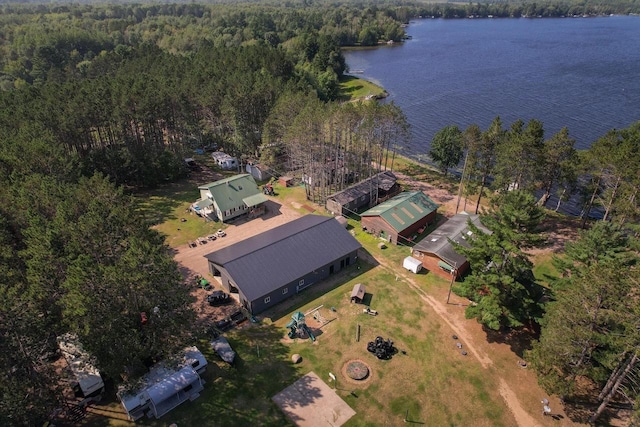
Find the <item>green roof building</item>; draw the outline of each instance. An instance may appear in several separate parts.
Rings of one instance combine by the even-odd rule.
[[[268,199],[259,189],[253,177],[249,174],[240,174],[198,187],[201,195],[201,199],[195,202],[191,207],[197,211],[202,210],[201,214],[208,215],[214,213],[218,220],[224,222],[244,214],[248,214],[251,216],[257,216],[264,213],[264,204]]]
[[[420,190],[414,192],[403,192],[379,205],[361,214],[361,224],[364,230],[394,244],[411,242],[431,223],[435,222],[438,205]]]

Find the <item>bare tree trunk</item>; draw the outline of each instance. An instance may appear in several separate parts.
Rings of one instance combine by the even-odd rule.
[[[589,422],[592,424],[594,424],[606,407],[613,396],[617,393],[618,389],[624,380],[631,371],[635,366],[638,361],[638,356],[635,351],[632,355],[625,368],[622,372],[615,372],[618,376],[614,383],[605,394],[603,399],[600,405],[594,414],[590,417]]]
[[[538,202],[537,201],[538,206],[545,207],[551,195],[551,186],[546,186],[544,189],[543,193]]]
[[[607,204],[607,208],[606,209],[603,217],[603,221],[606,221],[611,211],[614,202],[617,195],[617,192],[620,186],[621,177],[619,175],[618,177],[612,191],[612,193]]]
[[[392,154],[391,166],[390,170],[393,171],[394,164],[396,152],[395,147],[394,148]]]
[[[561,204],[562,199],[564,196],[566,192],[566,189],[563,189],[563,192],[559,195],[558,200],[557,206],[556,207],[554,211],[557,212],[558,212],[559,209]]]
[[[629,198],[629,206],[631,207],[634,205],[635,201],[638,191],[638,187],[635,187],[633,192]],[[620,220],[620,224],[622,225],[626,222],[627,218],[627,213],[625,213]]]
[[[601,176],[599,176],[595,186],[590,200],[585,211],[583,219],[581,226],[581,228],[585,228],[586,222],[592,206],[600,186],[600,184]]]
[[[475,214],[478,214],[481,198],[486,184],[486,174],[484,174],[482,179],[481,186],[479,192],[478,198],[475,210]]]
[[[459,207],[463,188],[466,169],[467,165],[468,155],[468,149],[465,157],[462,174],[461,177],[460,182],[456,207],[455,213],[457,214],[458,212]]]

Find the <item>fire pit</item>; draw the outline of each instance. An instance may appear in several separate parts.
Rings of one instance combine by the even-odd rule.
[[[346,373],[348,377],[354,380],[361,381],[365,379],[369,376],[369,367],[363,362],[358,360],[354,360],[346,363]]]

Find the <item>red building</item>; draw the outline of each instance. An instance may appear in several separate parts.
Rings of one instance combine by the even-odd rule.
[[[364,230],[394,244],[407,243],[415,239],[430,224],[435,223],[438,205],[426,195],[420,191],[414,192],[404,192],[361,214],[361,224]]]

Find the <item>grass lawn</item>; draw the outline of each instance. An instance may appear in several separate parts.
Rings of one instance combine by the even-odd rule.
[[[202,218],[188,211],[189,206],[200,197],[198,185],[191,180],[184,179],[178,182],[136,195],[139,209],[154,228],[166,236],[165,242],[171,247],[177,247],[197,238],[209,235],[221,228],[227,228],[221,222],[206,221]]]
[[[290,352],[301,354],[304,360],[298,368],[303,372],[312,370],[327,382],[329,371],[338,377],[337,392],[357,413],[346,426],[400,425],[408,410],[410,421],[433,425],[485,425],[489,426],[510,425],[510,418],[498,396],[491,392],[497,386],[485,374],[478,365],[459,353],[448,333],[441,329],[437,315],[428,309],[409,286],[383,267],[377,265],[300,308],[303,312],[323,304],[321,312],[326,319],[337,318],[323,327],[316,344],[299,339],[290,344]],[[392,339],[400,352],[388,360],[379,360],[366,350],[367,341],[374,341],[376,336]],[[345,363],[354,358],[365,362],[371,370],[370,377],[361,384],[347,378],[341,373]],[[365,302],[380,313],[377,317],[362,314],[363,305],[348,303],[352,288],[355,283],[362,283],[366,288]],[[274,323],[282,329],[290,318],[286,316]],[[356,342],[356,331],[360,325],[360,340]],[[329,311],[328,307],[336,307],[336,312]]]
[[[463,356],[451,336],[451,330],[396,270],[368,263],[361,259],[326,282],[313,286],[267,313],[263,321],[225,334],[240,358],[235,368],[228,367],[211,352],[206,337],[197,345],[210,362],[204,377],[208,384],[197,400],[183,404],[159,420],[139,420],[138,425],[163,426],[175,423],[179,426],[286,426],[291,424],[271,400],[273,396],[312,370],[329,385],[329,371],[338,377],[337,392],[357,413],[345,426],[401,426],[407,413],[410,422],[436,426],[513,426],[515,421],[500,394],[496,373],[510,372],[520,378],[511,385],[524,402],[539,402],[539,392],[531,373],[515,367],[513,353],[522,353],[520,348],[503,346],[492,356],[496,367],[485,370],[472,356]],[[186,214],[184,210],[198,195],[192,183],[179,183],[147,195],[140,205],[148,218],[155,220],[157,229],[165,233],[169,244],[175,246],[211,232],[219,226]],[[362,231],[357,221],[349,219],[349,228],[368,253],[401,269],[402,259],[411,253],[406,246],[378,247],[380,240]],[[330,322],[321,326],[309,314],[307,322],[317,335],[316,343],[306,339],[288,339],[285,326],[295,311],[305,312],[322,305],[319,314]],[[415,277],[419,289],[443,301],[450,283],[432,274],[420,274]],[[366,350],[367,343],[377,336],[392,339],[400,351],[389,360],[379,360]],[[285,188],[274,185],[277,198],[306,214],[304,192],[300,187]],[[345,363],[354,359],[363,360],[371,368],[369,377],[360,383],[349,379],[342,373]],[[366,288],[365,303],[380,313],[377,317],[362,313],[363,305],[348,302],[355,283],[362,283]],[[535,257],[534,273],[540,281],[555,273],[548,254]],[[413,175],[431,177],[431,168],[406,164],[401,167]],[[91,425],[133,425],[129,422],[106,417]],[[121,412],[116,401],[105,405],[106,411]],[[291,361],[291,354],[300,354],[304,360],[295,366]],[[359,325],[359,341],[355,336]],[[179,222],[183,216],[188,222]]]
[[[536,279],[543,285],[547,287],[550,285],[550,278],[558,277],[559,273],[553,264],[553,254],[544,253],[535,256],[531,259],[534,265],[533,272]]]
[[[363,79],[348,75],[340,77],[340,97],[342,100],[351,101],[365,99],[369,97],[381,97],[386,96],[386,91],[381,87],[373,83]]]
[[[512,426],[512,419],[499,395],[493,392],[498,384],[469,356],[462,356],[446,328],[442,328],[437,314],[427,308],[408,285],[382,266],[373,266],[360,261],[333,278],[328,291],[311,288],[299,295],[293,306],[271,314],[271,319],[227,334],[228,339],[240,358],[236,367],[228,367],[212,354],[206,341],[199,342],[199,347],[210,362],[204,377],[207,383],[200,397],[193,402],[185,403],[159,420],[139,420],[137,425],[164,426],[174,422],[179,426],[213,425],[218,426],[282,426],[291,425],[271,400],[273,396],[308,372],[313,371],[330,384],[328,373],[333,372],[338,378],[337,392],[357,413],[345,426],[400,425],[408,411],[410,421],[433,425]],[[295,311],[306,312],[321,305],[320,314],[329,322],[322,327],[308,315],[307,322],[317,333],[317,342],[299,338],[292,340],[287,337],[285,325]],[[389,360],[379,360],[366,350],[367,343],[377,336],[392,339],[399,352]],[[345,363],[353,359],[360,359],[370,367],[370,375],[365,381],[358,383],[345,377],[342,372]],[[350,291],[357,282],[366,286],[365,302],[380,313],[377,317],[362,313],[364,305],[349,303]],[[290,361],[293,353],[301,354],[303,361],[296,366]],[[111,420],[107,425],[129,425],[124,421]],[[113,402],[108,409],[118,411],[117,403]],[[356,328],[360,325],[360,338],[356,341]]]

